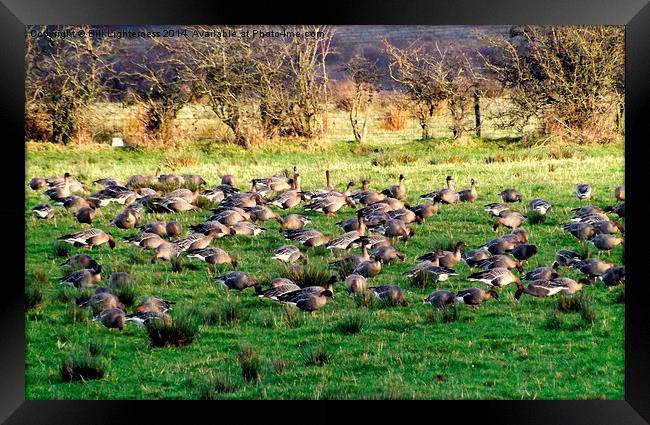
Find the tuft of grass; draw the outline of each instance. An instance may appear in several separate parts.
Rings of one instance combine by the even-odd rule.
[[[596,309],[592,301],[585,301],[581,303],[579,312],[582,319],[584,323],[589,324],[594,324],[597,318]]]
[[[50,275],[46,272],[42,270],[38,269],[40,270],[35,270],[30,273],[30,282],[28,283],[35,285],[46,285],[49,281],[49,279]]]
[[[590,295],[584,293],[580,292],[574,295],[566,296],[562,296],[558,297],[557,305],[556,309],[560,312],[580,312],[584,308],[588,308],[593,305],[593,301]]]
[[[147,334],[150,342],[151,347],[180,347],[191,343],[195,338],[199,330],[199,325],[196,317],[188,312],[179,312],[173,317],[169,317],[159,320],[154,320],[147,322],[146,327]]]
[[[176,273],[181,273],[184,269],[184,265],[182,259],[182,257],[178,256],[180,257],[176,257],[171,260],[172,271]]]
[[[262,369],[260,360],[252,347],[247,345],[241,347],[238,355],[238,359],[241,369],[242,379],[252,382],[259,382],[262,378]]]
[[[425,288],[432,285],[435,286],[437,282],[430,273],[423,271],[411,277],[410,280],[411,285],[416,287]]]
[[[408,153],[398,153],[396,154],[383,154],[377,156],[371,160],[371,165],[375,166],[384,167],[390,167],[409,164],[417,161],[418,157],[417,155]]]
[[[293,329],[301,327],[304,323],[304,315],[299,313],[297,309],[292,307],[293,306],[284,305],[284,311],[283,322],[288,329]]]
[[[625,288],[626,287],[622,286],[613,291],[614,295],[612,300],[616,303],[619,303],[624,304],[625,302]]]
[[[127,284],[112,290],[113,292],[124,305],[124,306],[128,308],[134,305],[136,300],[136,296],[135,285],[131,284]]]
[[[276,373],[280,373],[285,372],[288,368],[288,363],[285,359],[277,357],[273,357],[271,361],[273,368]]]
[[[339,280],[343,281],[350,275],[351,275],[355,268],[355,266],[351,263],[346,262],[337,268],[337,272]]]
[[[54,249],[54,253],[55,257],[60,258],[69,257],[71,253],[71,245],[67,243],[62,242],[58,242],[55,246]]]
[[[359,307],[371,308],[376,304],[377,298],[371,292],[366,290],[365,292],[354,294],[353,298],[356,306]]]
[[[208,210],[214,208],[214,202],[202,196],[199,196],[196,201],[195,205],[203,210]]]
[[[65,323],[69,324],[80,323],[85,323],[90,322],[93,318],[92,311],[86,308],[78,307],[76,301],[71,301],[68,306],[65,313],[63,318]]]
[[[246,317],[245,312],[237,302],[229,301],[220,306],[217,312],[218,314],[218,323],[223,325],[234,326],[242,322]]]
[[[546,220],[546,215],[541,214],[535,211],[528,211],[526,215],[527,215],[527,222],[530,224],[537,224],[544,223]]]
[[[330,280],[332,276],[331,272],[328,268],[310,263],[303,265],[285,265],[280,273],[281,277],[289,279],[302,288],[313,286],[325,286]]]
[[[345,335],[351,335],[359,333],[367,323],[367,318],[363,315],[358,314],[354,315],[350,315],[338,322],[337,326],[336,326],[339,332]]]
[[[548,330],[558,330],[562,328],[564,322],[561,315],[557,312],[550,312],[544,321],[544,328]]]
[[[43,292],[40,288],[30,285],[25,288],[25,309],[28,310],[36,309],[42,305],[44,301],[44,296]]]
[[[429,324],[451,323],[457,321],[460,317],[460,311],[458,307],[454,305],[454,306],[442,308],[443,309],[432,309],[427,311],[425,318],[425,322]]]
[[[99,356],[104,350],[104,345],[100,342],[94,340],[88,341],[85,346],[85,351],[91,356]]]
[[[327,351],[323,345],[319,345],[314,347],[309,347],[303,348],[302,353],[303,360],[306,366],[322,366],[327,364],[332,361],[333,355]]]
[[[200,388],[198,400],[215,400],[219,399],[221,394],[235,392],[239,387],[231,375],[220,375],[203,384]]]
[[[64,360],[64,361],[60,368],[60,373],[62,378],[65,382],[93,380],[102,379],[105,374],[105,366],[103,361],[99,358],[86,353],[85,355],[75,356],[71,356]]]
[[[186,167],[194,167],[199,163],[198,159],[195,155],[188,153],[183,152],[178,154],[167,154],[164,160],[164,165],[170,168],[174,169]]]

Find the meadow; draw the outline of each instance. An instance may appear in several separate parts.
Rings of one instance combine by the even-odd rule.
[[[342,141],[323,141],[310,148],[289,142],[250,150],[198,141],[178,149],[118,149],[97,145],[73,147],[28,143],[26,184],[32,176],[50,177],[68,172],[89,185],[97,178],[112,176],[124,181],[133,174],[152,174],[159,165],[166,172],[202,174],[210,187],[219,184],[221,174],[235,174],[239,189],[248,190],[250,178],[267,176],[297,166],[307,190],[324,186],[324,170],[330,169],[336,188],[343,190],[348,181],[370,178],[373,191],[395,184],[400,173],[406,175],[407,201],[417,205],[419,195],[444,186],[446,175],[453,175],[457,189],[466,188],[473,177],[477,182],[478,202],[441,206],[439,213],[417,227],[407,246],[398,241],[397,248],[406,254],[405,262],[387,266],[370,282],[376,286],[393,282],[405,289],[409,307],[359,306],[340,282],[335,285],[335,298],[313,315],[287,309],[280,303],[254,296],[253,291],[227,292],[213,283],[214,274],[205,263],[183,257],[181,268],[166,262],[150,263],[152,254],[120,241],[138,230],[120,230],[109,222],[122,207],[116,204],[100,209],[94,225],[118,238],[117,248],[96,247],[91,254],[103,265],[105,278],[113,271],[127,271],[134,277],[136,301],[151,294],[177,302],[171,314],[191,310],[205,318],[193,342],[180,348],[151,348],[144,328],[129,322],[122,333],[104,328],[83,311],[71,308],[71,294],[57,283],[63,273],[59,265],[69,255],[87,251],[80,248],[57,248],[56,237],[81,229],[70,213],[59,206],[53,221],[39,221],[30,209],[48,198],[26,186],[26,286],[41,289],[44,301],[26,312],[26,399],[411,399],[624,399],[624,288],[589,285],[580,294],[592,304],[591,314],[561,311],[556,298],[514,297],[515,285],[506,286],[499,302],[489,301],[476,310],[459,305],[456,317],[441,321],[422,300],[436,288],[431,284],[424,288],[402,276],[422,253],[463,240],[473,250],[495,236],[492,219],[482,205],[499,201],[498,192],[512,186],[523,193],[525,201],[512,207],[523,213],[529,200],[540,197],[553,203],[545,222],[524,224],[539,252],[526,266],[551,265],[557,249],[579,249],[576,239],[559,227],[571,218],[571,209],[588,204],[573,195],[576,183],[590,182],[596,195],[591,203],[602,207],[614,204],[613,189],[624,181],[623,143],[603,146],[545,145],[523,147],[507,139],[489,141],[475,140],[473,146],[457,147],[443,140],[417,141],[398,139],[360,144]],[[276,222],[266,221],[264,235],[228,237],[212,242],[238,258],[238,268],[265,282],[280,274],[282,265],[270,259],[274,249],[286,243]],[[90,350],[100,356],[105,372],[103,379],[73,382],[62,381],[60,368],[67,357]],[[179,220],[187,232],[189,225],[205,221],[210,210],[173,214],[144,214],[142,222]],[[342,233],[333,223],[354,216],[354,209],[342,208],[334,220],[318,213],[305,213],[312,221],[311,226],[333,236]],[[436,287],[454,290],[483,285],[465,280],[471,269],[462,262],[454,268],[460,274]],[[324,266],[335,257],[326,249],[305,250],[311,263]],[[589,255],[623,265],[623,247],[618,246],[611,254],[599,253],[592,246]],[[581,274],[564,268],[561,274],[577,279]],[[279,214],[304,213],[301,205]]]

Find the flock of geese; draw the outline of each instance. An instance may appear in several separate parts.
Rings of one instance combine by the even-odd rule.
[[[216,277],[215,282],[235,291],[253,287],[256,294],[312,313],[324,306],[333,295],[337,277],[333,276],[324,286],[300,287],[287,278],[274,278],[266,289],[249,273],[237,270],[238,262],[226,251],[213,245],[216,239],[238,235],[257,236],[266,230],[258,224],[268,220],[276,220],[287,243],[275,249],[271,258],[295,267],[307,262],[309,249],[321,246],[348,254],[330,262],[330,268],[337,269],[349,294],[367,293],[392,304],[408,305],[401,287],[395,284],[372,286],[368,282],[392,263],[405,260],[405,255],[397,249],[401,241],[405,246],[415,233],[415,227],[438,213],[442,205],[476,201],[479,195],[473,178],[468,189],[456,191],[451,176],[446,177],[446,186],[421,195],[419,205],[410,205],[405,200],[407,189],[402,174],[395,184],[381,191],[372,191],[369,180],[363,180],[361,190],[354,191],[355,182],[350,181],[343,193],[335,190],[328,170],[324,188],[306,191],[302,188],[300,174],[295,166],[292,173],[252,179],[249,191],[237,189],[235,175],[225,175],[218,186],[205,189],[206,181],[199,175],[156,174],[152,176],[132,175],[124,185],[113,177],[93,181],[103,188],[87,196],[79,195],[89,188],[66,172],[63,177],[30,179],[30,189],[43,191],[53,204],[71,211],[82,226],[79,232],[59,236],[58,240],[80,247],[94,247],[106,244],[112,249],[118,243],[112,235],[92,226],[96,210],[114,202],[125,207],[112,219],[111,225],[121,229],[141,229],[139,234],[124,238],[123,242],[153,252],[151,261],[172,260],[182,255],[210,264],[231,266],[233,271]],[[522,225],[532,215],[546,216],[552,204],[543,198],[529,201],[527,216],[511,210],[509,205],[524,198],[518,190],[509,187],[498,194],[503,202],[486,204],[484,210],[494,217],[493,231],[502,226],[511,229],[510,233],[492,239],[469,251],[466,242],[458,241],[451,251],[438,250],[421,254],[416,264],[403,274],[407,277],[424,277],[438,283],[458,275],[453,267],[462,261],[475,270],[465,280],[484,284],[485,288],[473,287],[457,291],[436,290],[423,301],[437,308],[460,303],[476,308],[489,299],[497,299],[505,286],[516,283],[516,300],[525,294],[537,297],[574,293],[599,279],[607,285],[624,283],[624,265],[619,266],[566,249],[557,250],[554,265],[525,272],[524,264],[538,252]],[[60,282],[77,288],[94,287],[95,293],[79,305],[94,309],[97,320],[106,327],[122,329],[128,320],[142,324],[165,316],[174,303],[154,296],[147,297],[129,313],[113,291],[133,281],[127,273],[112,273],[106,286],[100,285],[102,266],[88,254],[76,254],[61,265],[69,272]],[[574,216],[562,228],[577,239],[579,244],[591,243],[600,251],[610,251],[623,242],[624,225],[608,216],[624,217],[624,188],[621,184],[613,191],[616,204],[602,209],[591,204],[574,209]],[[191,225],[189,234],[183,234],[182,226],[177,221],[141,223],[143,212],[174,213],[200,210],[196,203],[201,197],[213,204],[212,214],[205,222]],[[344,207],[357,208],[355,217],[337,222],[343,233],[332,237],[310,226],[311,220],[295,212],[282,216],[277,212],[302,205],[304,210],[333,217]],[[53,206],[43,202],[32,209],[37,218],[48,220],[56,216]],[[579,200],[591,200],[593,192],[589,184],[577,184],[575,194]],[[585,277],[577,281],[558,274],[562,267],[579,270]],[[164,195],[150,187],[163,184],[177,187],[192,184],[196,189],[179,188]]]

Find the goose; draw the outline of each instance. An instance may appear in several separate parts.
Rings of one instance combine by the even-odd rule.
[[[287,178],[282,176],[274,176],[266,178],[255,178],[250,181],[253,185],[254,188],[263,190],[268,187],[272,191],[276,192],[280,192],[285,191],[291,189],[291,186],[287,180]]]
[[[158,235],[159,234],[145,232],[141,234],[129,237],[124,238],[125,242],[129,243],[141,248],[148,249],[155,249],[162,244],[167,242]]]
[[[177,174],[172,173],[168,174],[162,174],[158,176],[158,181],[163,184],[172,185],[179,185],[184,184],[184,178]]]
[[[78,304],[78,307],[91,307],[95,315],[102,311],[107,309],[114,308],[119,309],[126,312],[126,308],[116,295],[106,292],[100,292],[93,295],[87,300]]]
[[[112,177],[107,177],[109,178],[101,178],[93,181],[93,184],[97,184],[103,186],[103,187],[116,186],[123,186],[116,178]]]
[[[236,178],[234,175],[230,174],[226,174],[226,175],[221,176],[221,183],[222,185],[226,185],[234,187],[236,186]]]
[[[436,282],[440,282],[448,280],[450,276],[457,276],[458,274],[452,269],[446,267],[438,266],[429,266],[427,267],[419,267],[417,272],[413,272],[413,269],[408,271],[403,274],[409,277],[413,277],[420,274],[426,273],[430,277]]]
[[[250,222],[238,222],[231,226],[231,230],[235,233],[232,234],[237,235],[256,236],[261,234],[266,231],[266,229],[258,226]]]
[[[84,198],[76,195],[71,195],[71,196],[64,198],[54,204],[62,206],[68,210],[75,212],[84,207],[90,207],[91,203]],[[99,205],[93,202],[95,209],[99,207]]]
[[[551,206],[550,202],[540,198],[535,198],[529,202],[528,207],[529,210],[540,215],[546,215]]]
[[[360,242],[364,243],[371,249],[381,246],[387,245],[391,245],[390,241],[386,237],[379,235],[368,235],[361,238]]]
[[[381,245],[374,248],[373,247],[372,256],[376,257],[380,257],[383,264],[391,264],[395,259],[405,260],[405,254],[399,251],[391,245]]]
[[[385,199],[387,196],[380,192],[376,192],[369,190],[369,186],[370,180],[365,178],[362,182],[362,190],[351,195],[350,197],[354,202],[365,206]]]
[[[574,214],[574,217],[580,217],[593,214],[596,213],[601,213],[605,211],[600,208],[600,207],[592,205],[587,205],[579,208],[575,208],[571,210]]]
[[[311,223],[310,220],[301,215],[295,214],[290,214],[282,218],[278,218],[277,221],[281,224],[280,229],[280,233],[284,230],[296,230],[304,228],[306,225]]]
[[[408,270],[402,274],[408,277],[413,277],[424,271],[429,268],[435,267],[439,267],[437,256],[433,261],[431,260],[425,260],[420,262],[416,264]]]
[[[289,302],[294,303],[302,299],[308,298],[311,295],[317,295],[324,290],[329,290],[333,295],[334,291],[333,286],[336,281],[336,277],[332,275],[324,286],[308,286],[295,291],[288,292],[276,298],[282,302]]]
[[[310,239],[325,236],[321,232],[315,229],[300,229],[296,230],[289,230],[285,231],[284,235],[286,240],[290,240],[298,242],[303,244]]]
[[[381,192],[382,194],[392,198],[398,199],[402,200],[405,196],[407,191],[403,181],[405,178],[403,174],[399,174],[398,185],[394,185],[386,189]]]
[[[518,301],[524,293],[536,297],[546,297],[558,294],[565,290],[571,291],[572,290],[567,283],[563,281],[541,280],[533,280],[526,285],[520,284],[514,296]],[[576,285],[582,285],[575,282]],[[575,291],[575,286],[573,290]]]
[[[472,281],[478,281],[494,287],[501,288],[513,282],[517,283],[521,283],[520,279],[511,272],[508,268],[502,267],[497,267],[488,270],[475,273],[469,275],[467,280]]]
[[[229,253],[224,250],[220,248],[212,247],[208,248],[198,249],[190,249],[186,252],[188,258],[195,258],[212,265],[230,264],[235,271],[238,263]]]
[[[326,303],[328,298],[330,299],[333,298],[333,293],[329,290],[323,290],[316,294],[310,294],[298,299],[294,302],[295,301],[283,301],[284,304],[291,305],[296,307],[304,311],[312,313],[317,310],[323,307]]]
[[[111,288],[120,288],[131,285],[134,281],[128,272],[113,272],[109,278],[109,283]]]
[[[403,290],[397,285],[384,285],[377,287],[371,287],[369,288],[374,296],[379,299],[383,301],[391,303],[398,304],[402,306],[408,306],[408,303],[405,299]]]
[[[493,231],[497,231],[500,226],[504,226],[511,229],[515,229],[521,226],[526,217],[517,212],[509,211],[503,211],[500,216],[495,222],[493,226]]]
[[[335,261],[329,263],[329,267],[339,269],[349,266],[355,268],[361,263],[370,259],[368,252],[367,244],[362,242],[361,244],[362,250],[362,254],[358,255],[351,255]]]
[[[274,251],[274,255],[270,258],[289,264],[296,261],[300,261],[305,262],[307,257],[294,245],[284,245]]]
[[[87,246],[92,247],[107,243],[112,250],[116,245],[115,239],[110,235],[99,229],[94,228],[90,228],[83,231],[71,234],[66,234],[56,239],[62,241],[72,244],[76,247]]]
[[[281,296],[288,293],[301,290],[301,288],[297,285],[290,281],[289,282],[277,284],[266,290],[262,292],[263,293],[257,296],[264,297],[276,300]]]
[[[471,181],[471,185],[469,189],[461,190],[463,191],[458,192],[459,200],[462,202],[468,202],[472,203],[476,201],[478,198],[478,193],[475,187],[475,181],[472,177]]]
[[[215,282],[225,286],[229,289],[234,290],[243,290],[249,287],[254,287],[256,294],[261,294],[261,287],[257,280],[254,279],[245,272],[237,272],[235,271],[216,277]]]
[[[185,184],[192,184],[198,187],[202,186],[207,184],[203,177],[197,174],[187,174],[189,175],[184,175],[182,176]]]
[[[390,211],[387,214],[390,218],[395,219],[402,220],[405,224],[409,224],[415,222],[419,224],[422,223],[422,219],[419,216],[409,209],[405,208],[401,208],[401,209]]]
[[[597,229],[590,225],[585,223],[579,222],[572,222],[562,226],[563,229],[568,232],[573,236],[578,239],[581,246],[584,242],[584,241],[590,239],[600,232]]]
[[[526,261],[538,253],[538,249],[536,245],[528,244],[521,244],[515,248],[511,253],[516,259],[522,261]]]
[[[256,222],[261,221],[272,220],[276,220],[281,217],[265,205],[257,205],[259,206],[244,208],[244,210],[250,214],[251,220]]]
[[[605,212],[615,214],[622,218],[625,217],[625,205],[626,204],[622,203],[620,205],[614,206],[609,206],[604,209]]]
[[[579,254],[574,251],[564,249],[556,252],[555,257],[555,262],[553,263],[552,268],[557,270],[558,267],[562,266],[567,267],[571,267],[576,264],[585,259],[584,256]]]
[[[218,221],[209,221],[204,223],[190,226],[190,229],[197,233],[207,234],[210,233],[216,238],[221,238],[230,235],[236,235],[235,231],[229,226],[225,225]]]
[[[214,233],[208,232],[207,234],[199,233],[193,233],[181,239],[174,242],[173,243],[177,248],[179,252],[184,252],[190,250],[194,250],[207,248],[210,244],[214,238]]]
[[[429,303],[432,307],[441,309],[454,304],[456,297],[456,293],[451,291],[444,290],[440,290],[432,293],[426,298],[424,299],[424,303]]]
[[[58,201],[71,195],[72,194],[71,185],[71,175],[66,172],[62,180],[56,180],[50,179],[46,180],[47,184],[52,188],[45,191],[44,194],[49,197],[53,201]]]
[[[515,189],[511,188],[508,188],[497,194],[499,196],[502,198],[503,202],[509,203],[518,202],[522,202],[522,197],[523,197],[521,193]]]
[[[593,195],[593,191],[591,186],[588,184],[584,183],[580,183],[576,185],[575,195],[581,200],[590,199],[591,199]]]
[[[374,229],[374,230],[387,237],[392,239],[396,238],[401,237],[405,244],[407,243],[409,238],[415,234],[414,229],[410,225],[406,225],[403,221],[396,219],[390,219],[380,226]]]
[[[84,269],[70,273],[69,275],[65,276],[60,279],[60,284],[65,285],[72,286],[76,288],[92,287],[101,280],[101,265],[97,265],[94,269]]]
[[[624,238],[620,238],[610,234],[598,234],[589,241],[599,250],[602,251],[610,251],[620,244],[624,244]]]
[[[510,209],[506,204],[502,203],[491,203],[485,205],[484,208],[485,211],[488,212],[497,217],[500,217],[503,212],[510,211]]]
[[[37,218],[42,219],[48,220],[54,217],[55,212],[53,208],[48,204],[39,204],[32,208],[32,210],[34,214]]]
[[[192,191],[186,188],[180,188],[170,192],[165,196],[168,198],[180,198],[184,199],[187,203],[194,203],[197,199],[199,195],[198,190]]]
[[[351,231],[330,240],[326,245],[326,249],[334,249],[334,248],[346,250],[353,248],[359,247],[361,245],[360,241],[360,237],[365,235],[366,228],[365,224],[360,216],[357,218],[358,222],[358,230]]]
[[[130,188],[138,186],[142,186],[150,184],[159,182],[160,172],[161,170],[159,166],[156,170],[154,175],[152,176],[134,175],[129,177],[125,186]]]
[[[555,285],[559,285],[564,287],[560,292],[560,295],[571,295],[581,290],[583,286],[583,282],[577,282],[571,278],[563,277],[558,276],[550,280]],[[587,284],[590,282],[586,282]]]
[[[92,225],[92,221],[94,220],[95,216],[95,209],[92,207],[82,207],[76,212],[75,217],[78,222],[84,224]]]
[[[330,170],[326,170],[325,172],[326,184],[324,188],[311,191],[307,192],[303,192],[303,196],[305,200],[310,200],[313,198],[325,196],[329,194],[334,191],[334,187],[331,183],[331,175]]]
[[[416,205],[410,208],[422,221],[433,216],[437,214],[440,205],[439,201],[436,201],[432,203],[425,203]]]
[[[169,316],[165,313],[148,312],[142,313],[136,312],[125,315],[125,322],[133,322],[141,326],[145,326],[153,320],[169,320]]]
[[[620,185],[615,188],[614,193],[615,198],[620,202],[624,202],[625,200],[625,187],[624,185]]]
[[[292,208],[296,206],[302,202],[303,198],[303,194],[301,188],[301,177],[299,173],[294,173],[294,176],[290,190],[284,192],[271,201],[271,205],[274,205],[282,209],[287,209]]]
[[[593,224],[600,221],[610,221],[609,217],[603,212],[594,212],[594,213],[571,218],[569,222],[580,222],[588,224]]]
[[[509,235],[505,235],[501,237],[494,239],[490,241],[482,247],[492,254],[495,255],[506,254],[504,253],[510,252],[522,243],[519,238],[515,237],[504,237]]]
[[[492,253],[487,249],[476,249],[463,254],[463,258],[466,263],[469,267],[478,267],[481,262],[486,259],[491,257]]]
[[[233,194],[220,203],[220,206],[226,208],[236,207],[238,208],[253,207],[259,204],[263,204],[264,202],[260,193],[252,192],[245,192],[243,193]]]
[[[586,259],[574,264],[573,267],[581,272],[586,275],[587,279],[591,278],[595,279],[605,274],[605,272],[615,266],[614,265],[600,260],[591,258]]]
[[[191,204],[182,198],[174,197],[167,198],[162,198],[156,201],[152,204],[162,209],[162,212],[175,212],[198,211],[201,209]]]
[[[526,281],[547,280],[551,280],[555,278],[560,277],[556,270],[551,267],[547,267],[541,266],[543,267],[538,267],[527,273],[521,278]]]
[[[462,241],[458,241],[454,246],[454,251],[437,251],[428,253],[421,256],[416,259],[421,260],[425,260],[430,259],[435,256],[438,260],[440,266],[450,268],[454,266],[460,262],[462,258],[462,250],[467,247],[466,243]]]
[[[387,213],[379,210],[377,211],[369,212],[363,215],[363,220],[366,225],[369,229],[374,230],[383,225],[389,220],[394,219]],[[402,220],[398,218],[395,218],[397,220]],[[354,227],[358,227],[356,224]],[[352,230],[357,230],[355,229],[349,229]]]
[[[152,258],[151,263],[155,263],[159,259],[170,261],[173,259],[178,257],[181,251],[179,249],[177,244],[165,242],[157,246],[155,254]]]
[[[217,221],[223,224],[228,226],[232,226],[238,223],[247,221],[250,217],[249,213],[244,214],[236,209],[226,209],[214,214],[208,218],[208,221]]]
[[[44,188],[47,184],[45,178],[35,177],[30,180],[29,185],[32,190],[38,190]]]
[[[116,328],[122,331],[126,320],[125,313],[122,309],[118,308],[109,308],[102,311],[95,317],[96,322],[97,321],[107,328],[112,329]]]
[[[446,177],[447,188],[437,190],[420,196],[421,199],[429,200],[435,202],[439,202],[443,204],[450,204],[455,203],[459,201],[459,194],[455,191],[452,183],[453,179],[451,175]]]
[[[609,269],[602,275],[598,277],[602,282],[609,286],[612,286],[626,282],[625,281],[625,266],[620,266],[618,267],[613,267]]]
[[[591,224],[600,234],[612,234],[620,232],[624,234],[624,226],[620,223],[615,221],[607,220],[602,220],[591,223]]]
[[[520,273],[523,273],[524,269],[520,261],[507,255],[501,254],[495,254],[485,259],[475,263],[476,266],[484,269],[505,268],[509,270],[516,268]]]
[[[129,229],[133,228],[139,224],[141,216],[141,210],[137,207],[129,206],[116,215],[111,222],[111,224],[121,229]]]
[[[134,309],[134,314],[151,313],[157,313],[162,314],[168,312],[176,302],[163,299],[158,297],[154,297],[150,296],[143,299]]]
[[[88,255],[84,254],[78,254],[69,258],[64,262],[60,264],[61,267],[65,267],[72,270],[89,269],[96,269],[99,265],[95,259]]]
[[[363,276],[358,274],[351,274],[346,278],[345,282],[345,286],[349,294],[356,294],[365,292],[368,287],[367,279]]]
[[[377,256],[372,259],[367,260],[362,262],[356,266],[352,272],[352,274],[358,274],[366,278],[372,278],[378,275],[381,271],[381,258]]]
[[[314,211],[324,213],[330,217],[334,217],[336,212],[345,205],[353,208],[354,204],[347,195],[342,197],[333,195],[329,195],[324,197],[314,200],[304,207],[305,211]]]
[[[177,221],[167,222],[156,221],[147,224],[141,227],[142,231],[146,233],[153,233],[158,235],[162,237],[167,236],[173,239],[179,237],[182,230],[182,226]]]
[[[492,299],[499,300],[499,295],[496,291],[492,290],[484,290],[480,288],[469,288],[460,291],[456,294],[455,301],[457,303],[462,303],[470,307],[477,307],[487,300]]]
[[[345,232],[357,231],[362,224],[358,217],[363,217],[359,213],[357,217],[351,218],[334,223]],[[365,216],[363,222],[364,227],[367,226]]]

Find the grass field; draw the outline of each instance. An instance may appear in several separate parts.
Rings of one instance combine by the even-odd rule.
[[[506,187],[517,187],[526,199],[513,208],[523,212],[529,199],[540,196],[554,204],[545,223],[523,225],[540,251],[525,268],[551,264],[557,249],[578,249],[577,241],[559,227],[571,217],[571,209],[585,204],[572,195],[577,182],[589,182],[595,190],[594,205],[613,205],[613,189],[624,180],[623,144],[593,147],[574,146],[521,148],[510,142],[477,142],[473,148],[456,148],[442,141],[420,142],[399,141],[360,146],[347,142],[324,142],[308,151],[289,144],[251,151],[200,143],[179,151],[112,150],[106,147],[71,149],[42,144],[27,144],[27,177],[61,175],[67,171],[86,182],[110,175],[124,180],[134,174],[153,174],[158,165],[166,172],[200,173],[212,187],[223,173],[236,174],[239,188],[248,189],[249,178],[270,175],[296,165],[301,173],[305,190],[324,186],[324,169],[330,169],[337,188],[370,176],[375,191],[393,185],[401,172],[407,177],[408,202],[418,203],[418,195],[443,186],[446,175],[453,175],[457,188],[468,187],[470,179],[475,177],[480,197],[476,203],[443,206],[438,215],[417,226],[408,246],[397,245],[406,255],[406,261],[385,267],[371,284],[395,283],[405,288],[409,307],[358,307],[339,282],[335,288],[335,298],[314,315],[287,311],[277,302],[253,296],[251,289],[236,294],[217,288],[205,263],[183,257],[184,269],[174,272],[169,262],[150,263],[151,254],[120,241],[113,252],[105,245],[94,249],[93,256],[105,267],[104,277],[115,271],[129,271],[136,282],[136,301],[150,294],[177,301],[173,314],[190,308],[216,312],[235,309],[241,319],[202,325],[193,343],[180,348],[151,348],[144,329],[129,322],[123,333],[111,331],[79,314],[72,316],[66,295],[57,284],[65,252],[57,252],[55,237],[81,229],[79,224],[60,206],[54,221],[37,221],[30,208],[48,200],[39,192],[26,188],[26,284],[43,289],[44,304],[26,314],[26,399],[177,399],[216,398],[248,399],[418,398],[431,399],[624,399],[624,303],[619,302],[621,288],[586,287],[582,292],[594,300],[595,321],[576,313],[557,312],[557,299],[514,298],[515,285],[506,287],[499,302],[488,302],[478,309],[460,307],[457,320],[446,323],[433,321],[430,306],[421,302],[434,288],[417,287],[401,275],[423,252],[463,239],[473,249],[494,237],[491,218],[483,210],[484,203],[500,201],[496,194]],[[279,275],[281,265],[270,260],[273,250],[285,243],[275,222],[264,222],[267,232],[260,237],[230,237],[214,242],[239,259],[239,269],[263,280]],[[60,368],[67,356],[84,351],[90,342],[106,365],[103,379],[69,383],[62,381]],[[138,232],[113,228],[109,222],[121,207],[113,204],[100,210],[95,226],[120,238]],[[143,222],[178,219],[184,226],[204,221],[211,213],[207,211],[166,215],[144,214]],[[312,213],[312,226],[332,236],[341,233],[333,222],[354,216],[353,209],[343,208],[335,220]],[[464,262],[454,267],[460,273],[438,287],[456,289],[482,285],[464,280],[471,271]],[[333,258],[325,249],[308,250],[311,263],[324,264]],[[624,248],[619,247],[610,255],[596,253],[593,247],[590,254],[622,265]],[[255,369],[261,379],[249,381],[242,372],[243,362],[246,370]],[[239,360],[247,349],[254,359]],[[576,271],[563,271],[567,276],[577,278]],[[71,247],[70,255],[84,250]],[[300,206],[285,213],[303,211]]]

